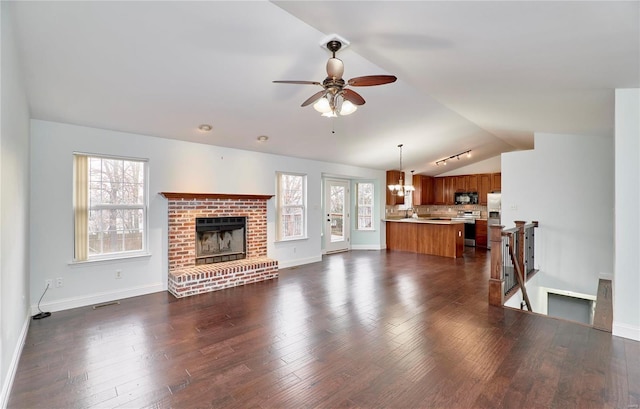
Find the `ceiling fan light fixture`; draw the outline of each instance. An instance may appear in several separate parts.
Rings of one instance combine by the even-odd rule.
[[[344,100],[341,107],[340,111],[340,115],[343,116],[349,115],[356,111],[357,110],[357,106],[349,101],[348,100]]]
[[[327,98],[325,97],[321,97],[323,98],[318,99],[318,101],[314,103],[313,108],[317,111],[323,114],[323,115],[332,111],[331,108],[330,104]]]

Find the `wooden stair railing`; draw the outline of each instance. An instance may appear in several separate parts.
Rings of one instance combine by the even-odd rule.
[[[513,249],[514,247],[514,242],[513,235],[509,233],[509,254],[513,265],[515,269],[515,275],[524,300],[527,307],[528,311],[533,312],[526,288],[525,281],[526,279],[523,273],[523,271],[520,265],[521,260],[517,260]]]
[[[513,265],[514,273],[517,281],[517,285],[522,291],[523,298],[529,311],[532,311],[531,304],[527,293],[525,284],[527,277],[536,270],[532,270],[534,263],[534,244],[533,229],[538,228],[538,222],[535,221],[528,225],[523,221],[515,221],[516,228],[505,231],[504,226],[496,225],[490,227],[489,239],[491,242],[491,276],[489,280],[489,289],[488,300],[490,305],[503,306],[505,301],[505,260],[504,256],[508,256]],[[508,237],[509,243],[503,245],[503,237]],[[509,253],[503,254],[504,250]],[[524,258],[527,257],[526,264]],[[517,234],[517,240],[514,239]]]

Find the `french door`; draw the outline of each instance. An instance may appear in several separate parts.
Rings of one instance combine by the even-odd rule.
[[[349,212],[350,206],[349,181],[333,179],[325,179],[325,201],[324,205],[325,227],[324,231],[325,245],[325,251],[328,253],[332,252],[345,251],[350,249],[350,216]]]

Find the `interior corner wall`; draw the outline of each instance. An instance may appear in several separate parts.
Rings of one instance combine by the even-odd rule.
[[[11,18],[11,2],[2,1],[0,5],[1,28],[0,33],[1,62],[0,73],[0,119],[0,305],[0,385],[2,389],[0,395],[0,407],[5,407],[30,320],[29,313],[29,256],[28,252],[29,230],[29,112],[27,99],[14,41]]]
[[[165,290],[167,286],[168,257],[167,246],[167,201],[158,192],[226,193],[276,195],[276,171],[307,174],[308,239],[275,242],[275,197],[267,201],[267,256],[278,261],[281,268],[319,261],[322,256],[322,174],[342,175],[346,178],[376,180],[379,186],[384,184],[386,176],[384,171],[288,157],[129,133],[31,119],[31,300],[33,305],[42,293],[44,280],[61,277],[64,283],[63,287],[50,289],[42,303],[51,312]],[[149,257],[73,264],[72,165],[72,152],[78,152],[148,159],[149,173]],[[384,234],[379,229],[375,234],[378,247],[384,240]],[[116,279],[116,270],[121,270],[121,279]]]
[[[640,341],[640,214],[637,209],[640,199],[640,89],[617,89],[615,95],[615,261],[613,299],[614,303],[613,334]]]
[[[536,266],[540,271],[540,286],[592,295],[597,293],[598,278],[601,273],[609,274],[613,273],[614,148],[613,137],[604,137],[535,133],[535,150],[502,153],[502,223],[507,228],[514,227],[515,220],[540,221],[535,233]]]

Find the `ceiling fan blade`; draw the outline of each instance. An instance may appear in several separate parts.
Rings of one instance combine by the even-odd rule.
[[[271,81],[274,83],[294,84],[309,85],[318,85],[322,86],[322,84],[318,82],[314,81],[307,81],[289,80],[281,80],[277,81]]]
[[[354,91],[349,89],[345,89],[341,92],[343,92],[343,98],[348,101],[349,101],[355,105],[364,105],[365,101],[363,97]]]
[[[353,78],[348,81],[348,85],[353,86],[373,86],[386,84],[394,82],[397,80],[397,77],[390,75],[372,75],[370,76],[365,76],[357,77]]]
[[[301,106],[304,107],[309,105],[315,102],[322,97],[323,97],[326,92],[327,91],[323,90],[316,93],[309,98],[303,102]]]

